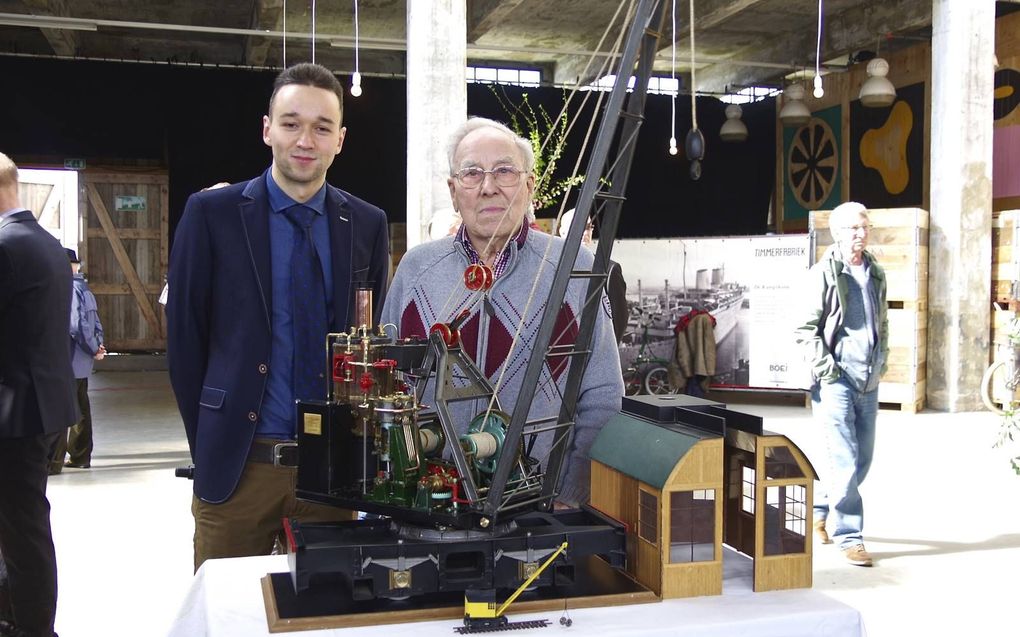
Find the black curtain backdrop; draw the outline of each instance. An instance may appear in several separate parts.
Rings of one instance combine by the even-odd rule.
[[[260,174],[272,161],[260,135],[275,72],[127,63],[0,57],[0,71],[8,88],[0,102],[0,149],[23,165],[62,163],[64,158],[85,158],[89,165],[166,167],[170,176],[170,229],[172,234],[189,194],[219,181],[237,182]],[[688,163],[682,156],[683,140],[691,125],[689,95],[677,99],[677,135],[681,155],[668,156],[670,98],[650,94],[631,173],[619,235],[623,238],[738,235],[764,233],[775,176],[775,103],[772,99],[744,106],[744,120],[751,132],[747,142],[723,144],[718,136],[726,105],[711,97],[698,98],[698,123],[707,140],[701,180],[694,182],[688,176]],[[344,147],[328,173],[330,182],[382,207],[392,223],[405,221],[406,171],[406,93],[403,79],[364,78],[361,98],[345,97],[344,122],[348,129]],[[554,88],[498,87],[508,101],[517,103],[526,92],[531,103],[555,116],[563,105],[564,91]],[[503,120],[509,118],[489,85],[468,85],[468,113]],[[567,176],[572,170],[598,95],[592,93],[569,138],[571,151],[560,160],[558,176]],[[572,116],[577,114],[583,94],[572,101]],[[549,208],[538,216],[554,216],[557,209]]]

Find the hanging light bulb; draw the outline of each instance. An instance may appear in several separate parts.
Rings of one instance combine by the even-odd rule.
[[[896,100],[896,89],[887,77],[889,66],[887,61],[879,56],[869,60],[866,70],[869,77],[861,86],[859,97],[862,105],[866,107],[888,107]]]
[[[820,100],[824,95],[824,89],[822,85],[822,80],[820,70],[820,58],[821,52],[820,48],[823,22],[823,0],[818,0],[818,20],[816,34],[815,71],[813,82],[813,97]]]
[[[811,117],[811,112],[803,102],[805,94],[803,86],[798,83],[787,87],[783,92],[783,105],[779,113],[779,118],[784,126],[794,126],[799,127],[807,124]]]
[[[671,67],[671,74],[672,86],[676,89],[671,96],[671,136],[669,140],[669,154],[675,157],[678,153],[678,149],[675,135],[676,123],[676,101],[679,91],[679,84],[676,80],[675,72],[676,68],[676,0],[673,0],[671,4],[672,27],[671,30],[671,54],[672,58]]]
[[[742,142],[746,140],[748,136],[748,130],[745,124],[741,121],[742,110],[740,106],[736,104],[731,104],[726,107],[725,112],[727,119],[723,124],[720,130],[719,137],[725,142]]]
[[[354,52],[355,56],[355,69],[352,75],[352,83],[350,91],[351,96],[356,98],[362,95],[359,48],[360,48],[359,16],[358,13],[358,0],[354,0],[353,5],[354,5],[353,22],[354,26],[355,42]]]

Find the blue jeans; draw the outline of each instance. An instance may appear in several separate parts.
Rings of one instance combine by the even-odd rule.
[[[813,414],[820,428],[826,451],[826,459],[819,465],[821,488],[815,497],[814,520],[828,520],[830,534],[841,549],[849,548],[862,542],[863,518],[863,504],[859,489],[869,470],[873,458],[878,404],[878,391],[860,392],[853,388],[842,377],[833,383],[822,383],[812,390]]]

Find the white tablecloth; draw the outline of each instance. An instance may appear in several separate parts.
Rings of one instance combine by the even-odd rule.
[[[509,613],[511,621],[548,618],[552,624],[549,628],[513,631],[513,635],[563,635],[566,630],[576,635],[702,637],[864,637],[866,633],[859,611],[821,593],[808,589],[760,593],[751,592],[749,562],[733,554],[725,560],[724,595],[670,600],[659,603],[571,610],[572,627],[565,629],[559,623],[560,612]],[[169,637],[256,637],[269,635],[260,580],[268,573],[287,571],[286,555],[208,560],[201,567],[169,633]],[[343,636],[348,637],[374,636],[383,637],[413,632],[416,637],[451,637],[460,620],[449,619],[415,624],[391,625],[297,632],[292,634],[299,637]]]

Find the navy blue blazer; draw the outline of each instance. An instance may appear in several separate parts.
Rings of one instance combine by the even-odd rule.
[[[68,344],[72,275],[66,252],[55,238],[39,225],[31,211],[11,213],[0,222],[0,438],[18,438],[58,432],[76,423],[79,418],[76,384],[72,370]]]
[[[258,424],[270,364],[272,299],[269,224],[270,207],[266,183],[267,173],[250,181],[191,195],[178,225],[170,258],[167,301],[168,359],[170,378],[186,431],[194,467],[194,491],[200,499],[217,504],[228,499],[238,485]],[[349,331],[355,283],[370,282],[378,314],[383,303],[389,268],[388,228],[385,213],[376,207],[327,184],[326,206],[330,234],[333,280],[333,331]]]

